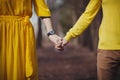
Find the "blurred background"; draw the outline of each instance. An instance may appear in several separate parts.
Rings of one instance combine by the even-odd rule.
[[[96,16],[93,21],[87,29],[78,37],[70,41],[70,43],[66,46],[64,51],[56,51],[58,50],[54,49],[54,45],[55,44],[51,43],[46,34],[45,26],[44,25],[39,18],[38,18],[33,9],[33,15],[31,19],[32,25],[33,23],[35,33],[36,41],[37,42],[36,45],[37,49],[36,49],[38,57],[38,59],[39,65],[38,63],[39,69],[39,79],[42,80],[97,80],[96,75],[97,75],[96,68],[96,59],[97,51],[98,35],[98,31],[101,21],[102,15],[102,11],[100,8],[100,10]],[[55,32],[56,32],[59,36],[64,37],[66,33],[75,23],[80,16],[84,11],[86,7],[90,0],[46,0],[47,3],[51,11],[52,15],[52,20]]]

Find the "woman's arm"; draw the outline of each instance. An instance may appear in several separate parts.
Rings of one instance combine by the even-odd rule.
[[[47,17],[43,18],[44,17],[41,18],[46,27],[47,34],[50,34],[48,36],[50,40],[54,43],[56,44],[54,45],[60,45],[62,42],[62,38],[58,36],[54,33],[50,33],[51,31],[54,32],[52,24],[51,19],[50,17],[46,18]]]
[[[45,0],[33,0],[34,6],[35,11],[38,16],[42,18],[41,19],[45,25],[47,33],[45,34],[50,34],[48,36],[51,41],[56,45],[57,43],[58,46],[61,45],[62,41],[61,43],[62,38],[58,36],[54,33],[50,33],[51,31],[54,32],[51,19],[51,14],[49,9],[45,2]],[[57,49],[62,49],[59,47],[57,47]]]

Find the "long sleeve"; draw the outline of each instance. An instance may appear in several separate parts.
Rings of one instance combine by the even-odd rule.
[[[80,35],[88,26],[92,21],[99,10],[101,6],[101,0],[90,0],[90,1],[87,7],[86,8],[85,12],[84,12],[75,24],[67,33],[65,37],[66,40],[69,41],[73,38],[74,38]]]
[[[32,0],[34,1],[34,5],[35,11],[38,16],[42,16],[46,17],[47,15],[47,17],[51,16],[50,11],[47,5],[46,6],[45,0]]]

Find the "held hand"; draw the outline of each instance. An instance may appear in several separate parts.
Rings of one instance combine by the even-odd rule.
[[[62,46],[61,47],[62,43],[62,38],[58,36],[55,34],[54,35],[50,35],[49,38],[55,45],[55,48],[58,50],[63,51],[64,50]]]
[[[66,41],[63,37],[62,42],[61,44],[56,44],[55,47],[57,50],[63,51],[64,50],[64,46],[68,44],[70,42]]]

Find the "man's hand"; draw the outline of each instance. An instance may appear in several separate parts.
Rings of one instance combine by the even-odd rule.
[[[67,40],[66,41],[64,37],[62,40],[62,46],[61,44],[62,47],[66,46],[69,42]]]

